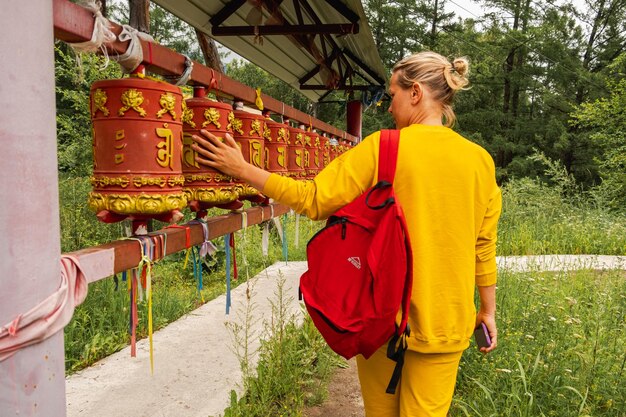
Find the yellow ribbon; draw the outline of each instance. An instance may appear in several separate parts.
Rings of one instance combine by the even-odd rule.
[[[255,103],[259,110],[263,111],[264,109],[264,105],[261,96],[261,88],[257,88],[255,89],[256,93],[256,96]]]

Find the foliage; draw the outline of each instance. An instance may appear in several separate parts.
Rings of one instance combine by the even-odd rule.
[[[457,388],[450,413],[453,417],[468,416],[556,416],[560,417],[593,416],[622,417],[626,408],[626,385],[624,381],[626,330],[624,318],[626,313],[626,276],[623,271],[579,271],[514,273],[501,271],[498,285],[499,333],[497,350],[485,356],[480,353],[472,346],[463,355],[457,382]]]
[[[586,135],[601,149],[601,156],[597,158],[604,181],[604,187],[609,195],[607,202],[613,208],[624,210],[626,206],[626,143],[624,139],[626,133],[626,79],[626,52],[613,62],[609,67],[613,77],[606,83],[611,95],[593,101],[581,104],[573,114],[572,124],[587,129]]]
[[[499,255],[566,254],[601,254],[626,255],[626,222],[623,216],[610,210],[606,204],[607,192],[604,187],[596,187],[587,192],[583,191],[572,176],[568,174],[563,165],[538,153],[531,158],[545,167],[544,180],[525,178],[510,181],[502,187],[503,199],[503,207],[498,229],[498,247],[497,251]]]
[[[272,314],[269,322],[265,323],[265,337],[262,341],[256,371],[250,369],[248,348],[249,324],[254,318],[250,301],[242,324],[238,324],[232,329],[244,379],[243,384],[245,394],[238,400],[235,391],[231,391],[231,404],[225,411],[225,417],[300,416],[303,405],[322,402],[326,394],[325,387],[333,369],[344,363],[330,350],[308,316],[301,324],[294,315],[289,315],[286,306],[290,298],[284,292],[285,278],[281,275],[278,279],[278,286],[272,305]]]
[[[66,44],[58,43],[55,47],[55,85],[57,108],[57,135],[59,172],[76,176],[82,176],[91,174],[92,149],[91,126],[89,107],[89,92],[91,84],[96,81],[109,78],[118,78],[122,75],[118,65],[107,61],[102,57],[91,54],[76,54]],[[79,66],[77,71],[77,62]]]

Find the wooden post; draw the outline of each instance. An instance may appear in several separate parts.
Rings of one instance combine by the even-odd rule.
[[[150,33],[150,14],[149,10],[150,2],[149,0],[130,0],[129,3],[130,14],[129,19],[129,25],[138,30],[145,33]]]
[[[359,142],[362,138],[362,104],[360,100],[352,100],[347,102],[347,132],[352,135],[357,137]]]
[[[53,36],[53,3],[48,0],[33,0],[26,2],[12,2],[11,7],[3,7],[0,29],[0,142],[2,148],[0,170],[0,226],[3,234],[0,244],[0,325],[5,325],[49,296],[58,288],[60,281],[60,237],[56,147]],[[21,350],[0,364],[0,416],[66,416],[63,332],[59,332],[46,340]]]

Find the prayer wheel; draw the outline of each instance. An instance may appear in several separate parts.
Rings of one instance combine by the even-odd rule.
[[[307,179],[313,179],[317,175],[322,168],[321,136],[314,131],[310,131],[309,134],[310,140],[306,147],[308,151],[309,155],[309,165],[307,171]]]
[[[306,170],[308,155],[305,148],[305,139],[307,136],[307,132],[299,128],[289,126],[289,143],[287,151],[288,153],[287,159],[289,176],[295,179],[302,179],[306,178]]]
[[[322,169],[326,167],[330,162],[330,142],[328,137],[323,136],[319,138],[321,139],[320,151],[321,157],[320,155]]]
[[[231,128],[234,139],[240,147],[245,160],[255,166],[261,168],[265,168],[265,141],[264,134],[266,121],[263,116],[240,110],[236,110],[229,115],[229,125]],[[238,192],[239,198],[256,202],[264,202],[267,198],[259,194],[258,190],[243,182],[235,180],[235,186]]]
[[[264,134],[265,140],[265,168],[268,172],[277,173],[281,175],[287,175],[288,173],[287,149],[289,142],[289,131],[288,127],[281,123],[266,119]]]
[[[329,158],[331,162],[338,156],[338,146],[336,143],[338,142],[335,140],[330,142],[329,155],[330,158]]]
[[[232,112],[232,107],[228,104],[210,100],[205,96],[206,92],[205,87],[194,87],[194,97],[186,100],[186,106],[183,117],[184,126],[182,168],[185,180],[184,191],[188,198],[190,210],[198,212],[213,207],[218,207],[228,209],[238,209],[243,205],[238,199],[238,195],[232,178],[210,167],[199,165],[195,159],[197,154],[192,147],[193,142],[192,135],[199,135],[200,130],[203,129],[223,139],[226,133],[230,131],[229,116]]]
[[[178,87],[159,81],[138,77],[122,79],[97,81],[92,85],[90,93],[90,110],[92,122],[94,168],[91,182],[93,189],[88,198],[88,206],[96,213],[99,220],[109,223],[129,218],[139,222],[154,218],[164,221],[176,221],[183,217],[180,210],[188,203],[183,190],[184,179],[181,164],[182,140],[182,94]]]

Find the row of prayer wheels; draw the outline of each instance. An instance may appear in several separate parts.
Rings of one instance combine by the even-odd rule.
[[[181,210],[187,206],[196,213],[212,207],[231,209],[240,208],[242,199],[261,203],[266,199],[249,185],[196,162],[192,136],[204,129],[221,138],[230,133],[241,148],[243,156],[248,162],[272,172],[302,180],[310,180],[334,158],[349,149],[347,142],[341,145],[333,145],[328,137],[283,123],[279,123],[261,115],[233,109],[231,105],[206,98],[204,87],[194,87],[194,97],[184,101],[180,88],[160,81],[137,76],[123,79],[99,81],[91,86],[90,109],[93,127],[93,141],[94,171],[91,181],[93,189],[89,196],[89,206],[103,222],[114,222],[129,218],[139,221],[154,218],[167,222],[176,221],[182,217]]]

